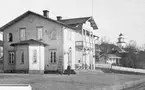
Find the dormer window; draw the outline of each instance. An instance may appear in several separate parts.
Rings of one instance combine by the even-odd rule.
[[[13,37],[12,33],[8,33],[7,36],[7,40],[8,42],[12,42],[13,41]]]

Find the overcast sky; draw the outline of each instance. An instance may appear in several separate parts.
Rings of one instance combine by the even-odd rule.
[[[145,44],[145,0],[94,0],[93,3],[93,16],[95,20],[95,21],[99,28],[96,34],[101,37],[102,37],[106,36],[110,41],[115,43],[117,40],[119,33],[123,33],[126,39],[126,43],[130,40],[135,40],[140,47],[141,45]],[[92,1],[90,0],[1,0],[0,11],[1,11],[0,18],[0,26],[2,26],[11,20],[15,18],[28,10],[30,10],[40,14],[42,14],[42,10],[47,9],[50,11],[50,18],[54,18],[58,15],[63,17],[64,18],[82,17],[87,16],[92,16]]]

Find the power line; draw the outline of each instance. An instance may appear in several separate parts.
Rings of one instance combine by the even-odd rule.
[[[92,1],[92,18],[93,16],[93,8],[94,8],[93,4],[93,0]]]

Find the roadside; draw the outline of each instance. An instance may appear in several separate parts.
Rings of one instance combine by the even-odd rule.
[[[33,88],[35,90],[101,90],[102,88],[120,85],[123,85],[125,83],[142,79],[144,79],[145,77],[144,75],[132,75],[122,74],[108,73],[104,73],[99,70],[95,70],[97,71],[78,71],[78,74],[74,75],[69,75],[71,76],[66,75],[48,74],[0,74],[0,84],[30,84]]]
[[[126,82],[125,83],[121,85],[122,84],[110,86],[108,87],[104,87],[103,90],[144,90],[145,88],[145,78],[143,79],[137,80]]]

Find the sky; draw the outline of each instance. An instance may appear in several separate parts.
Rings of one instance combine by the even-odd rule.
[[[1,0],[0,11],[1,12],[0,17],[0,27],[4,25],[18,16],[29,10],[30,10],[37,13],[42,14],[42,10],[49,10],[50,12],[50,18],[56,19],[56,16],[61,16],[64,18],[73,18],[78,17],[93,16],[94,19],[99,29],[94,33],[100,37],[100,38],[105,37],[111,42],[116,43],[117,41],[118,36],[121,32],[124,35],[126,43],[132,40],[136,41],[137,45],[141,46],[145,44],[145,0]]]

